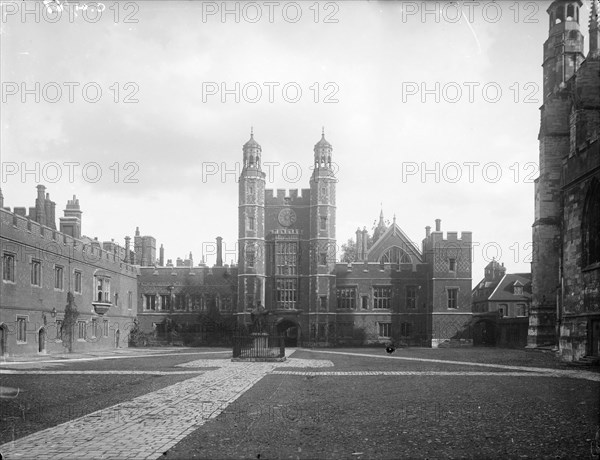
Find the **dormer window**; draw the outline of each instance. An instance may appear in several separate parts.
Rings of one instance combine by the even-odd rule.
[[[516,281],[513,285],[513,294],[516,295],[523,295],[523,285],[518,281]]]

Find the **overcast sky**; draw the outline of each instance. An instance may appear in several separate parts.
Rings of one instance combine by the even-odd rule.
[[[233,259],[237,237],[238,176],[243,146],[253,125],[255,138],[262,146],[268,188],[309,188],[314,143],[320,139],[322,126],[332,147],[337,171],[337,239],[339,244],[354,236],[357,226],[371,228],[382,206],[386,219],[396,215],[398,224],[420,248],[426,226],[441,218],[443,231],[473,231],[473,283],[482,278],[484,266],[495,256],[514,272],[530,272],[531,231],[534,215],[534,179],[537,175],[539,114],[541,104],[542,48],[548,32],[548,2],[454,2],[287,2],[227,3],[230,12],[224,16],[222,2],[141,1],[125,3],[104,2],[100,9],[62,2],[62,14],[28,2],[4,2],[1,26],[2,94],[2,188],[6,206],[34,206],[37,183],[45,184],[57,207],[57,222],[68,199],[77,194],[83,211],[83,234],[122,243],[137,227],[165,246],[166,258],[184,257],[191,251],[197,264],[205,248],[208,263],[214,262],[212,245],[216,236],[224,237],[226,263]],[[582,31],[587,40],[588,4],[581,11]]]

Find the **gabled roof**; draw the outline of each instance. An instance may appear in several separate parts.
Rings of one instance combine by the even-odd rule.
[[[411,258],[413,262],[422,262],[422,257],[421,253],[417,247],[400,228],[394,221],[370,248],[367,253],[367,260],[373,262],[379,261],[379,259],[387,249],[397,246],[404,250]]]
[[[515,274],[506,274],[502,279],[487,300],[494,301],[529,301],[531,298],[531,283],[532,277],[531,273],[519,273]],[[517,286],[523,287],[523,295],[514,294],[514,290],[515,282]]]

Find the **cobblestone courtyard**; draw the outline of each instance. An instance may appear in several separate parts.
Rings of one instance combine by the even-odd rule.
[[[20,391],[2,399],[2,443],[0,450],[4,458],[410,458],[535,458],[544,457],[577,458],[589,456],[598,423],[599,373],[571,369],[543,354],[491,349],[436,350],[424,349],[399,350],[390,356],[380,349],[328,350],[289,350],[286,363],[233,363],[227,350],[173,350],[123,351],[121,355],[1,363],[1,387]]]

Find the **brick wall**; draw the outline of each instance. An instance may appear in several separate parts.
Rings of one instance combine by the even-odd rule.
[[[120,346],[127,346],[126,336],[133,323],[137,310],[137,268],[118,259],[118,255],[84,243],[60,232],[28,220],[5,210],[0,210],[1,235],[0,240],[2,253],[15,255],[15,278],[13,282],[3,280],[0,285],[0,324],[4,324],[6,334],[5,355],[15,355],[39,353],[39,331],[46,332],[45,352],[64,352],[63,344],[57,340],[57,320],[63,319],[69,289],[74,293],[74,300],[79,312],[78,321],[85,321],[86,339],[75,340],[74,351],[79,352],[115,347],[118,335]],[[94,275],[100,273],[110,277],[110,288],[112,305],[104,315],[97,314],[92,303],[95,299],[96,289]],[[41,262],[41,286],[31,286],[31,259]],[[26,317],[26,340],[17,342],[17,317]],[[92,328],[92,318],[96,318],[103,328],[105,319],[109,322],[107,334],[104,330],[94,338]],[[55,288],[55,269],[58,265],[63,269],[63,288]],[[81,292],[75,292],[75,271],[81,272]],[[133,302],[129,306],[129,292]],[[51,316],[54,308],[56,316]]]

